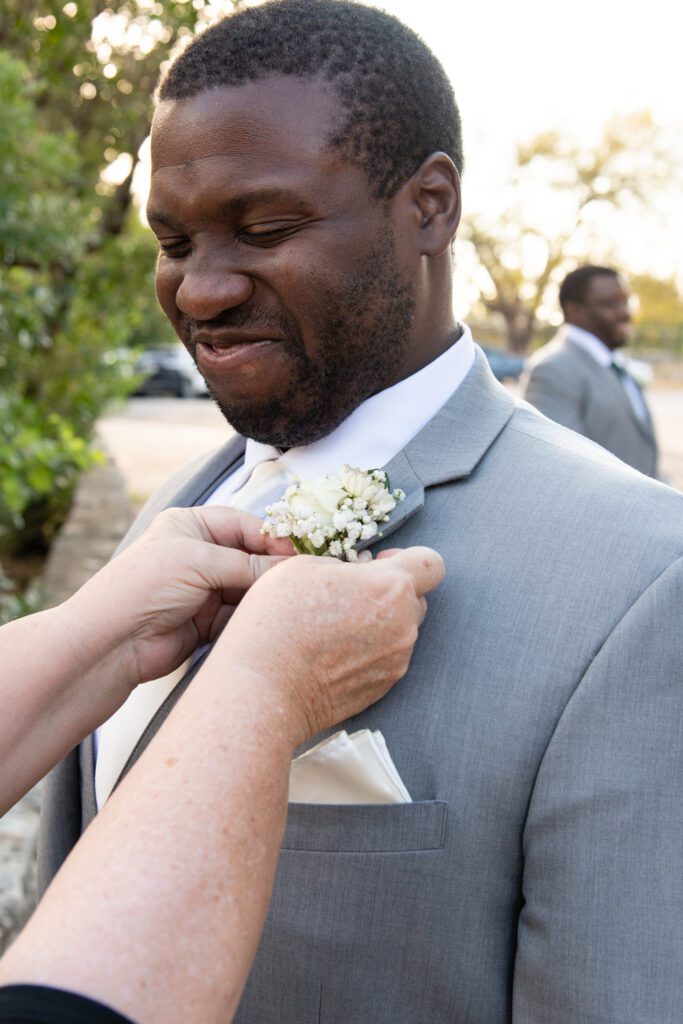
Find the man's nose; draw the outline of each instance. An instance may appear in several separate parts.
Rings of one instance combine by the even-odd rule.
[[[254,288],[251,278],[245,274],[218,267],[210,268],[198,266],[194,268],[188,268],[176,293],[176,306],[183,314],[196,320],[212,320],[224,311],[242,305],[250,299]]]

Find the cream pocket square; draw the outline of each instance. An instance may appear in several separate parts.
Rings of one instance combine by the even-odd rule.
[[[350,735],[345,730],[335,733],[301,755],[292,762],[290,769],[289,801],[297,803],[352,804],[388,804],[413,802],[392,760],[381,732],[364,729]]]

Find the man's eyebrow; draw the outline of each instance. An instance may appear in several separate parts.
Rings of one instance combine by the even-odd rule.
[[[306,202],[297,192],[291,190],[273,187],[256,189],[246,192],[242,192],[239,196],[226,200],[220,204],[219,211],[226,216],[239,217],[256,205],[283,202],[299,207],[303,211],[308,209]],[[178,231],[183,231],[183,226],[165,213],[150,207],[147,211],[147,219],[149,223],[153,223]]]
[[[293,204],[303,209],[307,208],[306,202],[297,192],[286,189],[272,187],[274,188],[262,188],[242,193],[238,196],[228,200],[221,204],[221,210],[226,214],[236,216],[243,214],[251,208],[259,204],[264,204],[282,202]]]

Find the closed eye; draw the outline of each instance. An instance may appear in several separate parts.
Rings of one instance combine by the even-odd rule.
[[[273,245],[295,234],[302,226],[301,221],[295,222],[283,222],[253,225],[242,228],[237,233],[237,238],[253,245]]]
[[[189,255],[191,248],[191,244],[188,238],[173,240],[159,241],[159,246],[161,253],[174,259],[179,259]]]

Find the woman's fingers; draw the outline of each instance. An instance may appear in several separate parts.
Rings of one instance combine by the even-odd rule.
[[[421,596],[433,589],[441,583],[445,574],[445,568],[442,557],[435,551],[427,547],[416,546],[405,549],[394,549],[390,552],[383,552],[384,558],[378,557],[374,563],[378,568],[394,570],[401,570],[409,574],[414,584],[417,596]]]
[[[293,549],[289,540],[272,538],[261,533],[262,521],[249,513],[224,506],[214,505],[190,508],[170,508],[159,514],[147,530],[147,537],[189,537],[224,547],[260,554],[293,555]]]
[[[218,649],[231,651],[231,664],[244,665],[270,679],[283,696],[289,694],[294,715],[298,716],[304,738],[357,713],[379,699],[406,672],[426,609],[425,595],[444,578],[442,558],[430,548],[418,547],[395,552],[391,557],[358,566],[308,555],[286,560],[252,589],[238,609]]]

